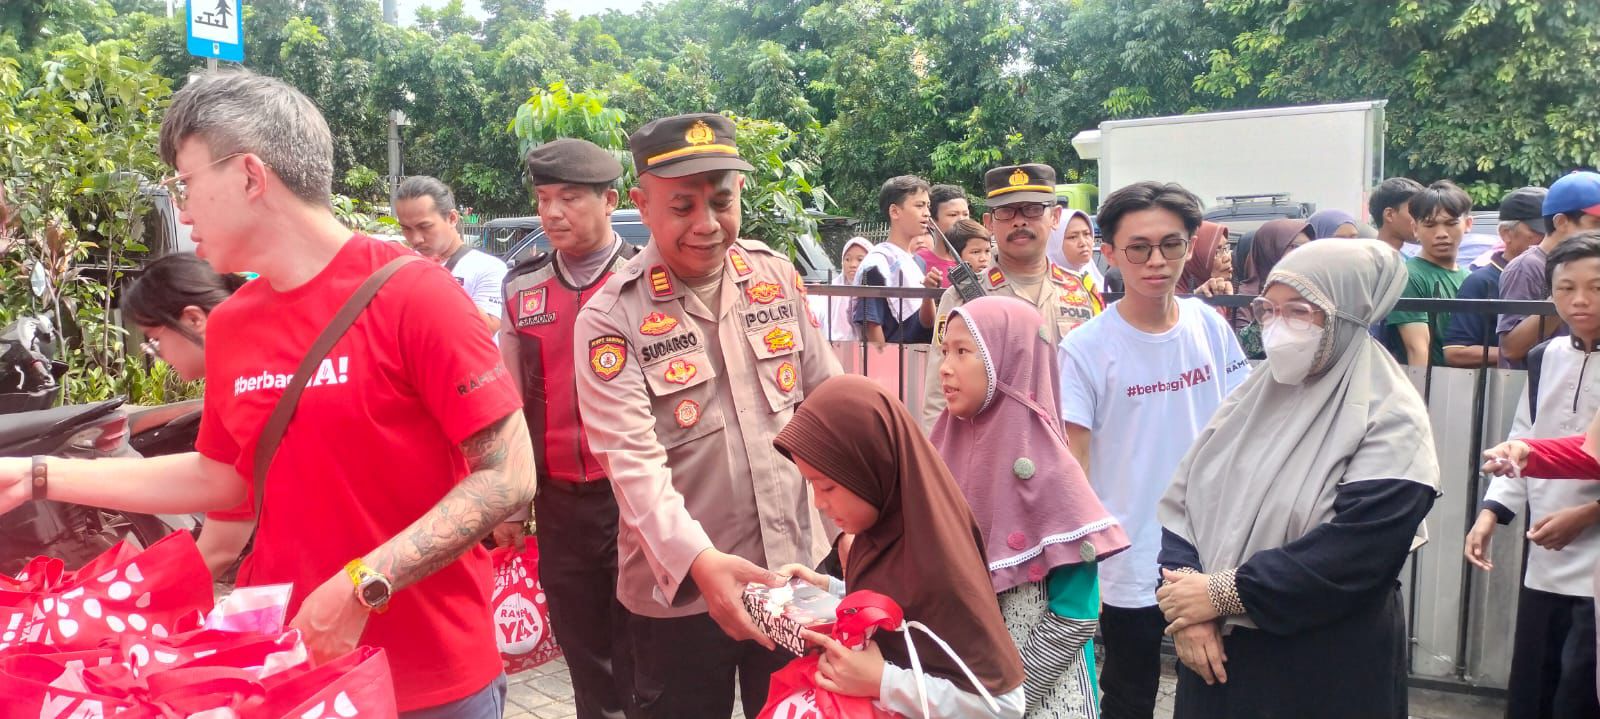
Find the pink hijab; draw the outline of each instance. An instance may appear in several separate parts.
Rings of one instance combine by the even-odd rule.
[[[988,374],[988,396],[976,416],[967,421],[945,412],[937,421],[930,436],[967,499],[983,535],[991,580],[997,593],[1026,583],[1041,582],[1053,567],[1104,559],[1129,547],[1129,538],[1092,490],[1081,467],[1069,452],[1056,407],[1058,372],[1055,350],[1041,334],[1043,320],[1035,307],[1015,298],[989,295],[953,310],[950,322],[959,316],[975,337]]]

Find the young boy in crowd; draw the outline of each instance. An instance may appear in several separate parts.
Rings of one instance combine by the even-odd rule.
[[[1463,234],[1471,228],[1472,199],[1460,188],[1448,180],[1440,180],[1412,196],[1407,205],[1410,217],[1415,221],[1415,235],[1420,247],[1420,253],[1406,262],[1409,277],[1402,298],[1454,299],[1470,272],[1457,264],[1457,257]],[[1384,338],[1385,345],[1400,363],[1411,367],[1444,366],[1444,333],[1450,322],[1450,314],[1443,312],[1395,311],[1387,317]]]
[[[859,269],[860,286],[919,288],[924,287],[925,273],[914,255],[918,238],[928,234],[927,224],[930,220],[930,185],[918,176],[906,175],[888,179],[880,189],[879,206],[889,223],[888,240],[873,247]],[[854,320],[860,326],[862,339],[876,343],[893,342],[907,344],[927,343],[932,337],[932,326],[923,324],[919,315],[923,302],[918,299],[863,298],[858,302]]]
[[[1370,193],[1368,210],[1374,226],[1378,231],[1378,239],[1399,252],[1405,243],[1416,241],[1414,220],[1408,209],[1408,204],[1412,197],[1424,190],[1421,184],[1409,178],[1393,177],[1383,181]]]
[[[1108,719],[1149,718],[1153,715],[1160,672],[1160,652],[1166,622],[1156,600],[1161,529],[1155,515],[1157,505],[1183,455],[1226,396],[1247,377],[1250,367],[1226,319],[1198,298],[1176,298],[1176,286],[1202,219],[1200,199],[1179,185],[1143,181],[1114,192],[1098,213],[1104,240],[1102,254],[1124,277],[1126,296],[1064,337],[1059,348],[1061,407],[1072,452],[1084,468],[1095,491],[1132,538],[1132,548],[1100,564],[1105,662],[1101,677],[1102,715]],[[1220,649],[1220,638],[1213,624],[1202,624],[1180,631],[1175,641],[1213,644]]]
[[[1504,195],[1499,210],[1497,231],[1504,248],[1491,255],[1487,264],[1473,271],[1463,283],[1457,295],[1458,299],[1500,299],[1500,279],[1508,264],[1540,242],[1544,236],[1534,223],[1542,217],[1541,210],[1546,191],[1543,187],[1523,187]],[[1445,359],[1450,366],[1469,368],[1498,365],[1499,356],[1498,336],[1495,331],[1496,315],[1472,312],[1453,313],[1444,338]]]
[[[1509,524],[1526,504],[1529,520],[1526,566],[1518,604],[1509,687],[1508,719],[1600,716],[1600,704],[1596,698],[1596,645],[1594,591],[1591,574],[1600,553],[1600,482],[1496,476],[1491,482],[1476,521],[1466,538],[1467,561],[1487,572],[1494,567],[1487,557],[1495,524]],[[1570,328],[1570,336],[1552,338],[1535,347],[1528,355],[1529,383],[1510,437],[1514,439],[1563,437],[1581,433],[1600,407],[1600,396],[1590,391],[1596,380],[1588,371],[1600,344],[1600,232],[1586,232],[1574,236],[1554,250],[1548,258],[1554,302],[1561,320]]]

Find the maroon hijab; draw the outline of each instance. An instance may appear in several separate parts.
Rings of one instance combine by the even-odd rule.
[[[921,622],[946,640],[990,692],[997,696],[1021,686],[1024,674],[1019,653],[1006,628],[985,567],[981,535],[954,479],[907,409],[877,383],[863,376],[844,374],[828,379],[810,394],[773,442],[789,458],[801,459],[880,511],[878,522],[856,536],[848,556],[845,581],[849,591],[872,590],[893,598],[904,610],[905,620]],[[922,633],[912,634],[925,671],[965,687],[968,681],[958,665]],[[885,658],[901,667],[911,667],[902,636],[878,641]]]
[[[1280,219],[1264,223],[1255,232],[1247,262],[1248,278],[1239,289],[1239,294],[1259,295],[1263,287],[1263,281],[1277,264],[1290,250],[1290,245],[1299,234],[1303,233],[1315,240],[1315,232],[1308,220]]]
[[[1227,241],[1229,231],[1227,226],[1203,220],[1196,234],[1190,258],[1185,262],[1176,291],[1181,294],[1191,293],[1197,288],[1205,284],[1211,279],[1214,270],[1218,243]]]
[[[949,322],[964,321],[976,340],[988,374],[988,399],[973,419],[961,419],[945,411],[935,424],[930,440],[946,461],[968,501],[984,538],[993,590],[998,593],[1023,584],[1039,582],[1055,567],[1104,559],[1130,546],[1121,524],[1104,508],[1068,447],[1056,407],[1058,368],[1054,348],[1040,333],[1044,322],[1035,307],[1015,298],[992,296],[975,300],[952,312]]]

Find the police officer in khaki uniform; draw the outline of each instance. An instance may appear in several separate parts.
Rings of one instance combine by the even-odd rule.
[[[580,308],[593,299],[607,279],[638,251],[614,232],[609,219],[620,198],[615,184],[624,169],[613,155],[589,141],[559,139],[532,149],[525,158],[525,169],[533,185],[541,223],[553,251],[537,253],[516,265],[505,278],[500,345],[505,363],[519,384],[536,459],[539,490],[533,503],[540,551],[539,574],[549,602],[551,624],[571,676],[578,719],[622,719],[632,695],[632,670],[626,630],[627,613],[616,598],[618,508],[607,476],[588,448],[578,410],[573,361],[574,331]]]
[[[841,370],[830,346],[807,310],[801,279],[786,257],[757,242],[738,239],[743,173],[753,168],[738,156],[732,122],[718,114],[694,114],[653,120],[629,137],[640,182],[629,194],[653,236],[648,247],[624,266],[580,312],[574,349],[579,402],[591,449],[611,480],[620,510],[618,595],[628,612],[635,667],[635,694],[640,717],[729,717],[736,669],[746,716],[757,716],[767,695],[769,675],[790,659],[757,629],[742,607],[741,595],[746,582],[778,583],[770,568],[793,562],[813,566],[826,553],[829,538],[796,468],[773,447],[772,440],[810,389]]]
[[[1052,263],[1047,256],[1047,243],[1062,214],[1055,197],[1056,172],[1047,165],[1034,163],[996,167],[985,174],[985,188],[989,211],[982,217],[986,227],[995,238],[998,251],[995,265],[979,277],[986,293],[1017,297],[1035,306],[1046,320],[1044,330],[1050,343],[1056,344],[1070,331],[1099,313],[1104,306],[1098,290],[1087,273],[1077,273]],[[945,292],[936,310],[934,336],[929,355],[922,414],[924,428],[929,431],[946,406],[938,371],[942,358],[943,329],[951,311],[964,303],[954,287]]]

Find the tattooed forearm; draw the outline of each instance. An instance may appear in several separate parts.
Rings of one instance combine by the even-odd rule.
[[[397,590],[415,583],[454,561],[475,543],[487,536],[499,523],[531,502],[535,485],[531,443],[522,413],[518,411],[467,439],[460,445],[471,472],[431,510],[400,534],[372,552],[365,560],[368,565],[387,576]]]

